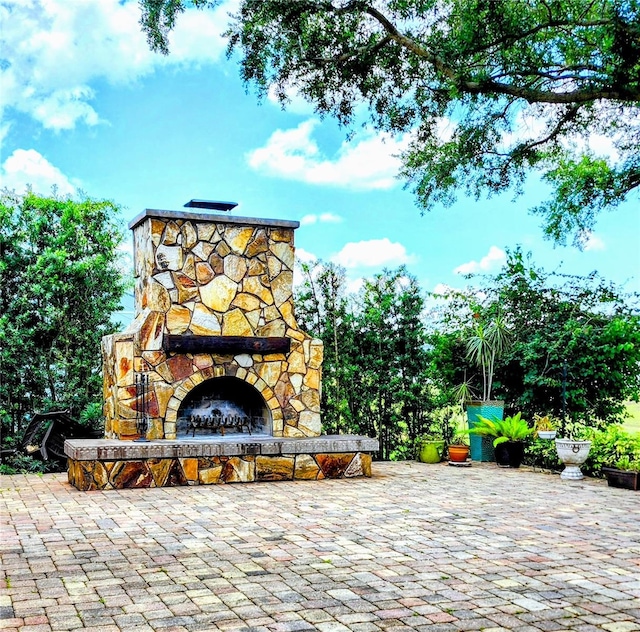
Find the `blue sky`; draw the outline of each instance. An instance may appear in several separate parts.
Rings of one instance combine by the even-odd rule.
[[[268,98],[260,105],[254,92],[247,93],[239,78],[237,59],[226,60],[222,36],[233,2],[210,12],[188,10],[179,20],[168,58],[150,52],[138,26],[139,12],[136,0],[0,0],[2,51],[0,55],[0,105],[2,109],[0,169],[2,185],[20,191],[28,184],[45,195],[55,183],[62,193],[81,190],[94,198],[110,198],[124,207],[123,221],[127,222],[145,208],[178,209],[191,198],[238,201],[234,215],[298,220],[302,223],[295,236],[300,259],[322,258],[345,265],[352,289],[360,278],[404,263],[426,290],[467,284],[460,272],[493,272],[500,268],[506,248],[522,245],[543,268],[585,275],[594,270],[630,290],[640,290],[640,214],[637,196],[600,219],[584,250],[555,246],[543,239],[539,219],[526,211],[543,199],[545,188],[533,173],[520,198],[505,195],[478,202],[461,196],[451,209],[438,208],[422,217],[411,194],[396,177],[402,141],[359,129],[351,141],[333,120],[319,120],[310,107],[295,97],[286,112]]]

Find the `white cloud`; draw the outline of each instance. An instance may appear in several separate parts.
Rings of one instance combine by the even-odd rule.
[[[357,189],[390,189],[398,183],[396,177],[401,163],[398,155],[406,146],[406,139],[397,141],[387,134],[378,134],[366,133],[349,142],[344,141],[332,160],[322,155],[316,142],[311,135],[319,120],[311,119],[290,130],[276,130],[268,140],[265,146],[252,151],[247,155],[248,164],[254,169],[272,176],[314,184]]]
[[[468,274],[482,272],[487,272],[490,270],[500,266],[506,261],[506,255],[504,251],[496,246],[491,246],[487,255],[486,255],[478,262],[474,260],[463,264],[454,269],[454,273],[461,274]]]
[[[331,257],[331,261],[343,266],[347,269],[355,268],[360,266],[365,267],[377,267],[385,265],[399,265],[414,262],[414,257],[407,254],[405,247],[401,244],[396,242],[392,242],[387,238],[364,241],[347,243],[339,252]]]
[[[4,124],[0,125],[0,155],[2,155],[2,148],[11,126],[7,123],[8,124]]]
[[[634,108],[621,108],[617,105],[611,105],[603,103],[595,104],[593,112],[594,121],[584,135],[577,136],[563,143],[566,148],[575,150],[580,153],[589,153],[597,157],[606,159],[612,164],[619,163],[628,154],[631,146],[631,151],[637,150],[629,133],[629,129],[640,127],[640,116]],[[619,125],[613,134],[607,125],[609,120],[616,120]]]
[[[318,260],[318,257],[314,254],[305,250],[305,249],[296,246],[295,251],[295,257],[298,262],[306,263],[310,263]]]
[[[3,187],[23,193],[29,185],[35,192],[44,195],[50,194],[53,186],[57,187],[58,192],[63,195],[76,193],[78,183],[74,183],[64,174],[38,152],[32,149],[27,150],[17,149],[5,160],[0,169],[0,174]]]
[[[580,242],[584,251],[600,251],[605,249],[605,244],[603,240],[599,236],[594,233],[590,231],[583,231],[579,237]]]
[[[307,214],[300,219],[300,225],[302,226],[314,224],[317,222],[318,216],[314,214]]]
[[[303,274],[302,267],[303,264],[314,264],[318,261],[318,257],[314,254],[300,247],[295,247],[295,264],[293,272],[293,285],[297,287],[301,286],[305,280],[305,274]]]
[[[290,88],[285,91],[287,98],[285,106],[286,111],[290,113],[303,115],[307,116],[313,114],[314,108],[310,102],[304,99],[295,88]],[[279,107],[281,107],[280,101],[278,99],[276,88],[272,84],[268,91],[267,97],[268,101]]]
[[[347,277],[345,291],[349,294],[357,294],[364,285],[364,278],[360,277],[354,278]]]
[[[621,131],[615,134],[603,134],[597,121],[603,121],[605,127],[608,120],[616,118],[625,125],[633,125],[638,126],[640,122],[640,116],[630,108],[621,108],[600,103],[594,106],[594,111],[595,122],[583,133],[577,133],[560,140],[561,146],[570,152],[578,155],[588,153],[598,157],[607,159],[613,163],[619,162],[621,155],[618,145],[625,145],[628,141],[628,135]],[[507,150],[522,142],[532,141],[547,135],[548,131],[557,125],[551,109],[547,113],[539,106],[532,106],[518,112],[515,119],[514,131],[502,134],[501,150]]]
[[[130,277],[133,273],[134,267],[134,253],[132,240],[127,239],[120,244],[118,248],[118,256],[116,263],[121,274],[126,277]]]
[[[504,132],[502,135],[501,149],[506,150],[520,143],[530,141],[543,135],[546,128],[544,119],[541,112],[533,112],[527,109],[521,110],[516,114],[513,132]]]
[[[151,52],[139,25],[140,11],[136,0],[4,0],[0,6],[0,22],[12,26],[2,31],[3,52],[0,59],[0,82],[3,86],[0,109],[13,108],[34,118],[47,129],[71,129],[79,122],[95,126],[101,119],[92,104],[95,94],[94,84],[98,79],[113,84],[133,82],[163,66],[176,65],[195,65],[217,61],[223,54],[225,43],[221,35],[228,21],[227,14],[238,2],[226,3],[213,10],[188,9],[178,17],[176,28],[171,35],[171,54],[167,56]]]
[[[596,134],[592,134],[587,139],[586,143],[590,152],[599,157],[610,158],[614,163],[618,161],[620,157],[619,153],[615,145],[614,139],[606,137],[607,136]]]
[[[461,291],[447,284],[441,283],[437,283],[431,291],[435,294],[440,295],[447,295],[453,293]]]
[[[86,124],[92,126],[98,124],[100,119],[96,111],[86,102],[93,99],[95,95],[93,90],[85,86],[80,86],[69,90],[60,90],[33,103],[30,114],[46,128],[50,128],[58,130],[65,129],[73,129],[77,121],[82,121]]]
[[[311,225],[317,223],[341,223],[344,219],[340,216],[327,212],[328,213],[316,214],[307,214],[301,218],[300,223],[302,226],[307,225]]]

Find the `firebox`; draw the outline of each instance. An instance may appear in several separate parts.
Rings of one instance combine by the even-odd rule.
[[[320,404],[322,342],[311,338],[297,326],[293,301],[294,231],[300,223],[292,221],[238,217],[215,212],[231,210],[235,204],[192,200],[184,211],[146,210],[129,223],[134,237],[135,319],[125,331],[103,338],[105,439],[140,439],[139,414],[142,407],[149,419],[145,432],[147,439],[194,439],[212,437],[317,437],[321,431]],[[143,374],[149,382],[142,402],[136,387],[136,376]]]
[[[177,430],[177,438],[186,437],[193,438],[215,434],[221,437],[247,433],[255,437],[262,436],[271,436],[272,425],[270,411],[260,393],[251,385],[235,377],[222,377],[208,380],[194,388],[183,401],[178,411]]]

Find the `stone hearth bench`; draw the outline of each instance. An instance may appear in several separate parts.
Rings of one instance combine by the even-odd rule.
[[[85,440],[73,439],[65,441],[65,453],[68,458],[68,477],[70,484],[82,491],[133,488],[140,488],[271,481],[314,480],[371,476],[371,453],[378,451],[378,440],[356,435],[324,435],[310,438],[288,438],[245,436],[210,437],[197,439],[157,440],[144,443],[105,439]]]

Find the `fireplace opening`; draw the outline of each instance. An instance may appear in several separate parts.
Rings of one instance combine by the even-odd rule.
[[[236,377],[220,377],[208,380],[194,388],[184,399],[178,412],[177,425],[177,436],[184,438],[195,438],[204,436],[271,435],[272,423],[270,412],[262,396],[253,386]]]

